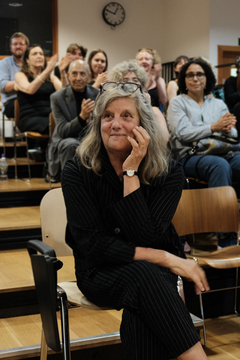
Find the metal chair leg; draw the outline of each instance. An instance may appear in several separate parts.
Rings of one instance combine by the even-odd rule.
[[[203,303],[202,298],[202,294],[200,291],[199,298],[200,304],[201,316],[204,321],[203,329],[204,343],[204,347],[205,347],[207,342],[206,337],[206,331],[205,320],[204,316]]]
[[[26,148],[27,156],[28,168],[28,172],[29,180],[31,180],[31,176],[30,163],[29,155],[28,148],[28,140],[26,135]]]
[[[70,344],[69,329],[68,309],[67,306],[67,297],[65,292],[64,292],[59,295],[60,297],[61,316],[62,332],[62,344],[63,356],[64,360],[71,360]]]
[[[19,178],[18,177],[17,172],[17,146],[16,131],[16,127],[14,122],[13,121],[13,126],[14,142],[14,158],[15,174],[15,179]]]
[[[6,156],[6,152],[5,137],[5,116],[2,112],[2,134],[3,144],[3,148],[5,156]]]
[[[234,307],[234,311],[238,316],[240,315],[237,307],[238,303],[238,287],[237,289],[238,283],[238,268],[236,268],[236,279],[235,286],[236,286],[235,290],[235,294]]]

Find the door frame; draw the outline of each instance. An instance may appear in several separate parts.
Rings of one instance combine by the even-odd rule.
[[[218,65],[223,65],[223,63],[224,53],[229,52],[239,52],[239,56],[240,54],[240,46],[232,46],[222,45],[218,45]],[[222,84],[223,76],[223,68],[218,68],[218,84]]]

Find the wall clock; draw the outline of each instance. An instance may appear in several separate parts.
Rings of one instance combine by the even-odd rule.
[[[119,25],[124,21],[125,17],[125,11],[123,7],[123,6],[116,2],[111,2],[105,6],[103,10],[102,14],[104,21],[114,29],[116,27],[115,26]]]

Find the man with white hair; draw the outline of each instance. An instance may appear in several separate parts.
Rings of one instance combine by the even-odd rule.
[[[59,172],[64,166],[66,162],[74,156],[77,147],[78,147],[80,139],[83,135],[86,127],[90,121],[90,117],[94,106],[94,101],[100,90],[88,85],[89,77],[89,68],[86,62],[82,60],[75,60],[70,65],[68,75],[70,85],[64,87],[51,95],[51,106],[55,122],[55,127],[51,143],[48,152],[48,170],[52,177],[56,177]]]

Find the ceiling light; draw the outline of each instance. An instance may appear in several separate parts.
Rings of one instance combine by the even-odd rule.
[[[19,7],[23,5],[24,4],[18,3],[9,3],[9,6],[15,7]]]

